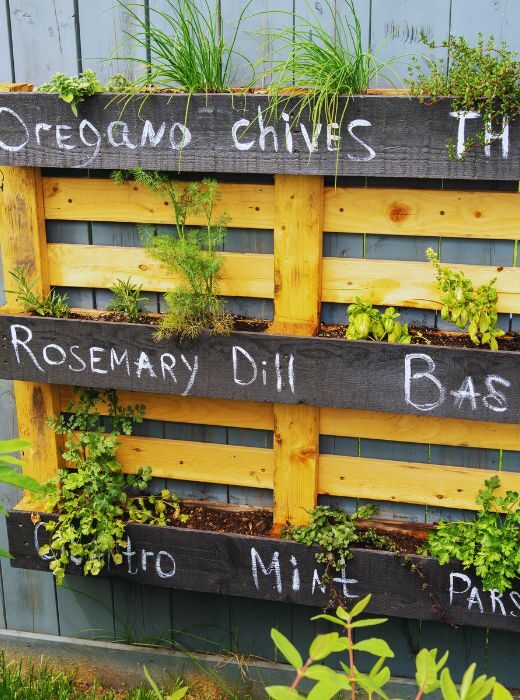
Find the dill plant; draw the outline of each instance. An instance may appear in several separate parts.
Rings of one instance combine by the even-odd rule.
[[[322,3],[325,13],[331,18],[332,32],[318,14],[313,3],[306,0],[307,16],[292,12],[278,11],[282,14],[290,16],[291,22],[268,39],[277,45],[268,56],[269,67],[263,76],[274,75],[269,87],[270,99],[269,116],[276,116],[291,100],[291,111],[297,124],[304,112],[310,112],[314,134],[318,135],[323,118],[328,124],[337,123],[341,126],[351,96],[364,93],[373,79],[380,76],[392,82],[389,67],[398,57],[385,61],[378,58],[379,48],[372,52],[364,49],[362,29],[353,0],[341,0],[337,3],[327,0]],[[347,97],[342,107],[339,98],[343,96]]]
[[[164,174],[154,171],[147,171],[137,168],[130,172],[115,171],[112,176],[115,181],[120,183],[131,177],[163,198],[167,197],[172,206],[176,233],[158,233],[153,226],[139,226],[140,232],[148,253],[161,262],[168,272],[181,278],[179,286],[164,295],[168,310],[163,314],[155,336],[159,340],[175,335],[188,339],[195,339],[205,329],[216,334],[228,334],[232,328],[232,318],[225,313],[225,301],[217,295],[223,261],[219,248],[225,240],[228,217],[223,213],[215,219],[214,208],[219,198],[218,183],[212,179],[204,179],[200,182],[191,182],[182,188]],[[201,217],[205,223],[201,228],[189,227],[187,223],[188,218],[195,215]]]
[[[233,60],[237,57],[250,64],[244,56],[235,50],[236,40],[246,12],[252,1],[246,2],[238,18],[233,35],[228,43],[223,35],[221,14],[218,3],[207,0],[163,0],[163,9],[147,7],[147,12],[141,12],[145,7],[143,2],[129,2],[125,0],[118,0],[118,4],[129,14],[135,30],[129,32],[119,48],[119,53],[127,46],[137,46],[143,48],[148,58],[131,55],[117,55],[118,60],[141,64],[141,75],[127,87],[126,91],[136,93],[150,86],[161,89],[179,88],[189,93],[225,92],[229,90],[237,73]]]
[[[469,150],[475,147],[487,147],[502,135],[506,124],[520,116],[520,63],[517,52],[509,50],[504,41],[497,45],[492,35],[487,41],[480,32],[475,46],[470,46],[465,36],[453,36],[437,45],[423,34],[422,41],[429,48],[447,51],[447,60],[441,58],[437,61],[425,58],[426,66],[418,58],[413,58],[409,69],[409,77],[406,81],[412,94],[419,96],[423,102],[430,104],[449,98],[455,111],[480,113],[483,122],[476,135],[465,139],[462,153],[457,154],[456,145],[453,139],[449,139],[447,145],[450,157],[462,159]]]

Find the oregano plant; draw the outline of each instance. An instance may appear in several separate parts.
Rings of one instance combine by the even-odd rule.
[[[151,467],[139,468],[136,474],[126,474],[117,458],[118,438],[122,435],[131,435],[135,424],[142,422],[145,410],[144,404],[122,407],[114,390],[81,389],[77,398],[67,408],[66,414],[51,418],[47,422],[64,441],[63,459],[69,469],[59,470],[56,476],[44,485],[49,508],[57,514],[57,519],[45,523],[45,528],[50,534],[50,542],[41,546],[38,553],[52,556],[49,566],[58,583],[62,583],[69,562],[81,563],[84,574],[97,575],[104,568],[106,557],[110,556],[115,564],[122,564],[122,551],[126,546],[125,525],[129,520],[158,525],[166,525],[170,516],[180,516],[178,501],[166,490],[159,496],[139,496],[151,479]],[[105,404],[109,421],[104,420],[99,411],[101,404]]]

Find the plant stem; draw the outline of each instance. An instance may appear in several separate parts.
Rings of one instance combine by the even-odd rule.
[[[308,659],[300,670],[298,670],[297,674],[291,686],[289,687],[292,689],[296,689],[296,688],[304,676],[306,670],[311,664],[313,660],[310,656]]]
[[[354,655],[353,644],[352,629],[349,621],[347,625],[347,634],[349,642],[349,655],[350,675],[349,679],[351,682],[351,699],[355,700],[356,696],[355,686],[354,665]]]

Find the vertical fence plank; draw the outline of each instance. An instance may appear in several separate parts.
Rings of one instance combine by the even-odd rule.
[[[507,0],[472,0],[470,8],[466,0],[452,0],[451,25],[450,32],[454,35],[464,35],[470,44],[475,41],[480,31],[486,38],[492,34],[497,42],[506,41],[509,49],[520,51],[520,38],[518,32],[520,17],[520,7],[518,3],[512,3]]]
[[[0,3],[0,83],[8,83],[14,81],[15,77],[12,73],[9,28],[6,3]]]
[[[407,68],[412,55],[421,54],[426,57],[437,59],[447,54],[445,50],[430,51],[420,40],[421,31],[438,44],[449,37],[450,0],[439,0],[433,5],[413,0],[372,0],[371,31],[370,44],[371,50],[383,62],[399,56],[401,58],[382,71],[387,75],[377,77],[372,83],[372,87],[401,87],[401,80],[407,76]]]
[[[106,0],[79,0],[79,16],[80,40],[83,70],[89,69],[96,71],[102,83],[106,82],[111,75],[121,74],[132,80],[143,68],[137,63],[118,59],[118,55],[146,59],[146,50],[127,39],[128,35],[138,30],[128,11],[121,6]],[[144,19],[144,8],[132,4],[131,10]]]
[[[29,82],[40,84],[48,80],[50,76],[59,71],[76,75],[78,67],[76,48],[76,36],[73,0],[54,0],[54,2],[35,2],[31,0],[10,0],[10,11],[16,79],[20,82]]]

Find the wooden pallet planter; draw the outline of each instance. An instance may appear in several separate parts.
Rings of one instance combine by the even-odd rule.
[[[195,342],[154,341],[152,326],[70,319],[53,319],[4,314],[0,318],[0,378],[154,393],[324,407],[358,409],[396,413],[511,423],[520,423],[520,353],[512,352],[356,341],[232,331],[229,336],[204,335]]]
[[[233,226],[274,231],[274,254],[224,253],[222,295],[274,300],[274,321],[267,333],[233,333],[226,338],[203,335],[196,343],[153,342],[151,327],[72,319],[57,320],[24,316],[12,297],[0,316],[0,377],[14,379],[20,434],[33,445],[24,455],[24,471],[41,481],[55,474],[61,460],[56,436],[43,419],[67,409],[74,385],[117,388],[121,404],[145,403],[150,420],[268,430],[274,432],[271,449],[143,437],[122,437],[118,456],[128,474],[149,463],[157,477],[273,490],[274,529],[305,522],[319,494],[468,509],[489,471],[447,465],[320,454],[321,435],[518,450],[520,411],[517,386],[519,353],[350,342],[316,337],[322,302],[351,303],[358,294],[375,304],[437,309],[435,282],[429,263],[322,257],[323,232],[519,239],[520,200],[516,194],[325,186],[323,175],[343,174],[508,179],[516,176],[515,125],[510,125],[510,147],[507,159],[496,142],[489,157],[477,151],[461,162],[449,161],[445,143],[458,123],[445,103],[429,110],[410,98],[362,97],[349,104],[341,156],[327,148],[327,125],[323,125],[318,150],[309,160],[303,126],[289,135],[282,123],[260,125],[258,111],[266,108],[265,96],[195,96],[184,125],[185,96],[152,95],[138,114],[135,101],[124,114],[103,94],[84,103],[78,121],[54,95],[0,94],[0,164],[0,209],[4,277],[18,265],[27,265],[43,294],[53,286],[106,289],[129,276],[147,292],[163,292],[175,283],[142,248],[53,243],[46,241],[45,220],[171,223],[170,208],[137,184],[118,186],[106,179],[41,176],[40,166],[113,168],[137,165],[175,171],[179,166],[178,141],[189,127],[191,140],[182,150],[182,170],[275,174],[273,183],[223,183],[220,210],[229,212]],[[130,525],[128,531],[135,554],[136,574],[118,566],[107,573],[159,585],[321,605],[327,596],[316,583],[313,595],[314,553],[303,546],[278,540]],[[373,612],[431,619],[436,615],[414,575],[388,553],[357,551],[346,572],[357,595],[374,592]],[[423,559],[421,564],[442,604],[457,623],[516,630],[520,596],[515,590],[501,598],[479,591],[476,576]],[[46,570],[49,563],[38,556],[33,533],[47,514],[33,516],[24,500],[7,520],[14,566]],[[520,268],[460,265],[477,284],[498,276],[499,312],[520,314]],[[520,473],[501,471],[502,490],[520,489]],[[469,376],[476,396],[459,400],[467,388]],[[300,589],[297,580],[291,556],[298,562]],[[173,557],[176,575],[166,575]],[[257,590],[252,567],[256,563],[259,585]],[[276,577],[280,561],[281,591]]]
[[[121,578],[144,584],[209,593],[215,593],[319,607],[324,607],[335,600],[325,575],[325,567],[314,559],[317,548],[293,542],[269,538],[132,524],[127,527],[128,544],[122,565],[108,564],[101,576]],[[432,557],[411,556],[408,564],[392,553],[372,550],[354,549],[352,558],[341,572],[329,572],[338,595],[350,602],[371,593],[372,599],[367,611],[374,613],[414,619],[431,620],[439,619],[422,579],[410,570],[411,564],[419,566],[438,602],[454,624],[493,628],[517,632],[520,628],[520,585],[503,594],[481,590],[478,576],[471,571],[464,571],[455,562],[443,567]],[[43,523],[54,517],[50,514],[18,510],[12,512],[7,522],[11,554],[15,557],[16,567],[47,571],[51,555],[39,556],[37,548],[48,540]],[[68,569],[71,574],[81,574],[81,566],[73,564]]]
[[[495,179],[517,180],[520,163],[520,140],[517,123],[509,124],[506,137],[497,139],[487,156],[480,148],[461,160],[449,160],[446,144],[450,137],[462,145],[466,138],[480,129],[480,119],[467,119],[452,110],[449,99],[429,107],[408,96],[368,95],[351,98],[340,128],[336,122],[313,127],[312,121],[304,116],[299,124],[291,124],[289,116],[295,104],[289,102],[282,108],[287,118],[269,119],[267,95],[192,95],[186,115],[188,97],[182,94],[137,96],[122,110],[122,100],[113,94],[94,95],[79,106],[79,118],[73,116],[68,105],[52,94],[0,93],[0,164],[68,168],[129,168],[138,164],[145,168],[178,171],[252,173],[275,173],[396,177]],[[340,100],[339,115],[345,102]]]

